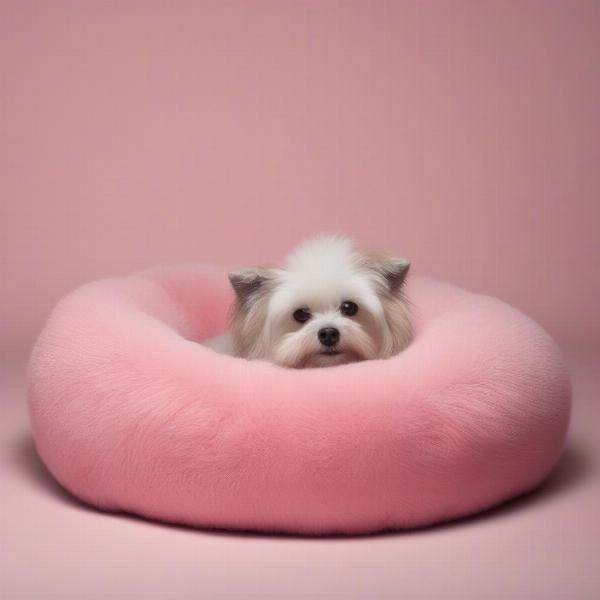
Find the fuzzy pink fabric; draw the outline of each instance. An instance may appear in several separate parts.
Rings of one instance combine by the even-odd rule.
[[[292,370],[222,355],[196,342],[225,330],[227,309],[232,297],[224,271],[206,267],[186,266],[154,269],[133,276],[90,283],[67,296],[55,308],[34,349],[30,362],[28,395],[33,433],[39,454],[58,481],[80,499],[103,509],[135,513],[150,518],[207,527],[328,534],[336,532],[355,533],[426,525],[479,511],[537,486],[558,460],[564,441],[570,413],[570,385],[559,350],[546,333],[529,318],[500,301],[433,280],[412,277],[407,285],[416,321],[416,339],[406,351],[393,358],[322,369]]]

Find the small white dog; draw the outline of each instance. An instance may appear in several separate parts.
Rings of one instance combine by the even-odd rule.
[[[403,290],[410,263],[404,259],[353,251],[351,240],[338,236],[322,236],[304,242],[294,249],[288,257],[284,268],[268,267],[248,267],[235,270],[228,275],[237,296],[231,313],[231,328],[235,355],[252,359],[266,359],[282,366],[298,368],[332,366],[361,360],[390,357],[401,351],[410,343],[413,332],[407,303]]]

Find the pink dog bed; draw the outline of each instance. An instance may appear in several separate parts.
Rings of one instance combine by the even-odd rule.
[[[224,330],[231,293],[225,272],[217,269],[185,266],[150,270],[133,276],[90,283],[67,296],[55,308],[34,349],[30,363],[28,396],[33,433],[39,454],[58,481],[80,499],[104,510],[130,512],[150,518],[207,527],[320,534],[369,532],[426,525],[480,511],[536,487],[550,471],[561,453],[569,420],[570,387],[559,349],[535,322],[501,301],[428,279],[411,277],[406,290],[415,308],[416,338],[408,349],[394,358],[321,369],[291,370],[260,361],[248,361],[221,354],[198,343]]]

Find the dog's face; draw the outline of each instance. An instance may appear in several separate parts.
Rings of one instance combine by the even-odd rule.
[[[408,260],[354,253],[348,240],[336,237],[323,237],[303,243],[289,256],[285,268],[243,268],[230,273],[230,280],[237,295],[232,320],[232,330],[237,353],[248,358],[264,358],[283,366],[299,368],[332,366],[367,359],[388,357],[400,351],[410,340],[412,333],[407,307],[402,294],[402,288],[409,266]]]

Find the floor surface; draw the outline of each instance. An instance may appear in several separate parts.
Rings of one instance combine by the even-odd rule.
[[[143,521],[135,517],[101,513],[80,504],[55,483],[37,457],[28,429],[25,401],[24,361],[4,361],[0,373],[0,545],[0,598],[166,598],[377,598],[545,598],[600,599],[600,350],[567,352],[574,384],[574,409],[567,447],[555,471],[538,491],[475,517],[423,530],[357,537],[310,538],[204,531]]]

